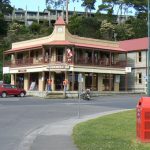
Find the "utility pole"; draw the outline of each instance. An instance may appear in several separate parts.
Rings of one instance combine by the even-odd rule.
[[[147,67],[148,73],[147,78],[148,76],[147,87],[147,95],[150,96],[150,0],[148,0],[148,54],[147,52],[148,56],[147,59],[148,57],[148,66]]]

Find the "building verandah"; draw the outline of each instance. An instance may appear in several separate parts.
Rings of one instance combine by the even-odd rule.
[[[9,52],[5,54],[5,61],[4,66],[10,66],[13,73],[11,79],[13,83],[20,87],[24,88],[25,90],[29,90],[46,91],[47,81],[48,77],[52,79],[52,91],[63,91],[63,80],[66,79],[69,81],[67,87],[68,91],[78,91],[78,73],[82,73],[84,78],[83,87],[84,89],[89,88],[94,91],[119,91],[119,84],[116,82],[120,82],[120,77],[119,75],[123,73],[122,67],[126,67],[126,53],[107,50],[97,49],[93,49],[86,47],[79,47],[67,45],[66,46],[66,42],[64,45],[45,45],[40,48],[39,47],[32,49],[24,49],[23,51]],[[70,60],[68,60],[67,53],[67,49],[70,49],[71,53],[73,54]],[[34,82],[34,89],[31,84]],[[115,82],[118,77],[119,81]]]
[[[89,73],[85,72],[87,73],[82,73],[83,78],[83,82],[82,84],[83,90],[88,89],[92,89],[90,90],[100,92],[105,91],[114,91],[119,92],[119,85],[120,79],[119,75],[111,74],[103,74],[93,73]],[[25,73],[15,74],[11,74],[11,84],[16,84],[18,87],[23,88],[28,91],[47,91],[47,80],[49,77],[49,72],[39,72],[37,73]],[[64,79],[67,79],[68,80],[67,89],[69,91],[78,91],[78,76],[79,72],[61,72],[55,71],[57,72],[51,72],[52,86],[51,84],[52,91],[63,91],[63,83]],[[32,84],[34,81],[35,83],[34,88]]]

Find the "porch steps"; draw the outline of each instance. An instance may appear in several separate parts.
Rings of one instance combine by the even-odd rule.
[[[56,92],[58,93],[54,92],[49,92],[47,93],[45,98],[48,99],[62,99],[66,98],[63,92]]]

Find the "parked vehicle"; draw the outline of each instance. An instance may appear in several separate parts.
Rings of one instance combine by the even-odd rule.
[[[83,90],[80,96],[81,96],[81,99],[86,100],[90,100],[91,98],[91,96],[90,89],[86,89],[84,92]]]
[[[24,89],[18,88],[14,85],[8,84],[1,84],[0,87],[0,93],[1,97],[5,98],[6,97],[8,96],[6,95],[11,95],[23,97],[26,95],[26,91]]]

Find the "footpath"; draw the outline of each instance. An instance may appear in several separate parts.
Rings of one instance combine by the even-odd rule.
[[[45,126],[35,130],[35,131],[30,132],[24,139],[21,143],[18,148],[18,150],[78,150],[76,146],[73,142],[72,137],[73,128],[76,124],[92,119],[103,116],[115,113],[130,110],[128,109],[123,109],[121,110],[117,110],[104,112],[92,115],[84,116],[79,117],[81,118],[72,118],[68,120],[60,121],[62,122],[57,122],[50,124],[45,125]]]

